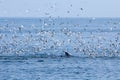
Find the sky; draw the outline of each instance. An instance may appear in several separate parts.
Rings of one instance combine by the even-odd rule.
[[[51,17],[49,16],[54,17],[120,17],[120,0],[0,0],[0,17]]]

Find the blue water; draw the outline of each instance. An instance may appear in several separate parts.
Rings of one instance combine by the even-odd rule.
[[[0,18],[0,80],[57,80],[111,80],[119,80],[120,78],[120,23],[120,19],[118,18]],[[71,57],[65,57],[64,51],[65,53],[65,51],[72,55]]]

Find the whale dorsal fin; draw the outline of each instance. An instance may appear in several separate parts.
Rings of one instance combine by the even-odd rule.
[[[67,52],[65,52],[65,56],[68,57],[72,56]]]

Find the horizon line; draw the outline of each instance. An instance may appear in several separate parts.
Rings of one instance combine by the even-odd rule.
[[[56,17],[52,17],[50,16],[46,17],[48,16],[42,17],[43,16],[39,17],[24,17],[20,16],[20,17],[18,16],[14,17],[16,16],[12,17],[12,16],[7,17],[9,16],[6,17],[0,16],[0,18],[94,18],[92,19],[99,18],[120,18],[120,17],[58,17],[60,16]]]

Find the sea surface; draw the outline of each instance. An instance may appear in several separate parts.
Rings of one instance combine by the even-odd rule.
[[[120,18],[54,18],[48,17],[50,18],[0,18],[0,80],[120,80]],[[65,52],[67,52],[71,55],[69,57],[65,55]]]

